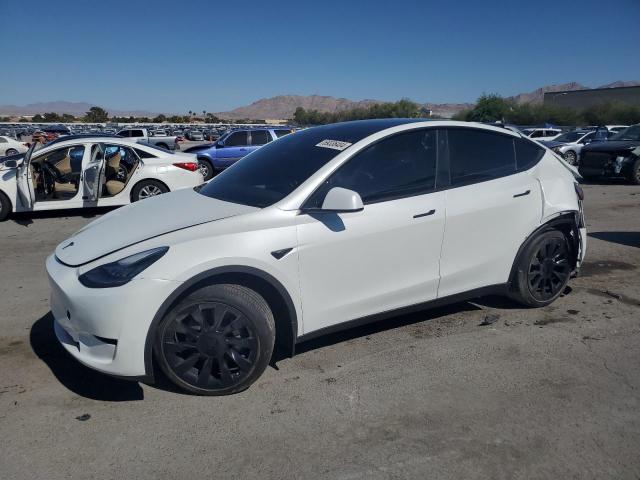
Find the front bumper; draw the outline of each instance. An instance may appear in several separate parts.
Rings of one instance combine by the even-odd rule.
[[[138,278],[121,287],[100,289],[85,288],[78,280],[77,269],[63,265],[52,255],[46,260],[46,268],[51,288],[51,296],[50,305],[54,320],[55,333],[62,346],[75,358],[84,365],[104,373],[125,377],[144,377],[151,374],[145,367],[145,347],[148,333],[153,319],[161,304],[180,283],[172,281]]]

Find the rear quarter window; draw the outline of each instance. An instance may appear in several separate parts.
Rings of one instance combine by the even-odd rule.
[[[530,169],[539,162],[545,153],[544,149],[532,142],[521,138],[514,139],[515,144],[516,166],[516,171],[522,171]]]

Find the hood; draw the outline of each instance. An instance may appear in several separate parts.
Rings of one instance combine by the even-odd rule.
[[[85,264],[134,244],[165,234],[197,225],[260,210],[255,207],[226,202],[204,196],[191,189],[185,189],[144,200],[112,211],[83,228],[56,248],[55,255],[64,264],[75,267]]]
[[[589,152],[624,152],[632,150],[637,147],[640,146],[640,142],[636,141],[604,141],[600,142],[593,142],[586,146],[582,150],[583,154]]]

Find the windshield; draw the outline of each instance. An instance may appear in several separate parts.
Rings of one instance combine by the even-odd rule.
[[[640,141],[640,125],[634,125],[624,130],[609,138],[610,141]]]
[[[319,169],[330,161],[349,145],[343,145],[335,149],[336,144],[328,141],[346,142],[352,144],[379,130],[394,125],[388,120],[384,124],[380,121],[349,122],[312,128],[280,138],[256,150],[219,175],[215,177],[198,192],[203,195],[225,201],[263,208],[271,205],[283,199],[297,188]],[[324,146],[317,146],[322,141],[327,141]],[[408,122],[398,120],[395,124]],[[325,145],[334,145],[333,149]]]
[[[576,142],[588,132],[580,131],[571,131],[557,137],[556,137],[555,141],[560,142]]]

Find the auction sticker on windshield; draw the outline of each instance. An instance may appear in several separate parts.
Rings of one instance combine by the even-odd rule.
[[[337,150],[341,151],[352,145],[352,143],[342,141],[332,140],[326,139],[315,145],[318,147],[328,148]]]

